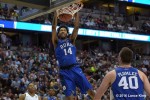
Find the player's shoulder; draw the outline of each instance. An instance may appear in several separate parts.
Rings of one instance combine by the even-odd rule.
[[[109,71],[105,76],[106,77],[110,77],[115,76],[116,72],[115,74],[115,70],[111,70],[113,71]]]
[[[142,71],[138,70],[138,74],[143,76],[144,75],[145,75]]]
[[[111,70],[113,71],[109,71],[106,75],[107,77],[114,78],[116,77],[116,73],[115,70]]]
[[[138,73],[142,81],[146,78],[148,77],[142,72],[143,71],[138,70]]]
[[[106,74],[111,75],[115,75],[116,73],[116,71],[114,70],[111,71]]]
[[[113,71],[110,71],[106,74],[104,78],[108,81],[106,82],[109,82],[111,84],[115,81],[116,77],[116,73],[115,70],[111,70]]]

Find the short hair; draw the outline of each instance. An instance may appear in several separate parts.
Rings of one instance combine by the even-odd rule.
[[[61,28],[65,28],[66,29],[68,34],[69,34],[69,30],[67,26],[63,25],[61,25],[57,30],[57,35],[58,35]]]
[[[119,53],[119,55],[121,59],[122,63],[127,64],[131,63],[133,58],[133,51],[127,47],[123,47]]]

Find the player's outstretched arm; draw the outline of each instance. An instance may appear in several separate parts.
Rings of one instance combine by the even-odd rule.
[[[57,12],[55,10],[54,15],[52,26],[52,42],[54,46],[54,49],[56,47],[58,39],[56,30],[57,24],[57,19],[58,21],[57,16]]]
[[[147,77],[143,72],[139,71],[139,72],[142,76],[143,80],[142,78],[144,86],[144,89],[148,96],[150,96],[150,85],[149,81]]]
[[[95,95],[94,100],[101,100],[101,98],[109,87],[111,84],[113,80],[114,82],[115,74],[114,73],[116,72],[112,71],[107,74],[106,75],[103,80],[100,86],[97,90]]]
[[[75,19],[74,24],[74,28],[73,32],[70,37],[70,38],[74,45],[75,45],[75,41],[78,34],[79,24],[79,13],[78,12],[74,15]]]
[[[25,100],[25,94],[23,94],[19,96],[19,100]]]

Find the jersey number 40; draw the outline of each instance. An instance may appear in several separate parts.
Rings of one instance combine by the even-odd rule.
[[[139,87],[138,84],[138,80],[136,76],[131,76],[127,78],[126,76],[123,76],[119,82],[118,85],[119,87],[123,87],[123,89],[137,89]]]

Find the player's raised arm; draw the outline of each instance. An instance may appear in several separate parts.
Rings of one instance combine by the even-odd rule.
[[[57,19],[58,21],[57,16],[57,12],[55,10],[54,15],[52,26],[52,42],[54,46],[54,49],[56,47],[58,39],[56,30],[57,24]]]
[[[78,12],[74,15],[75,19],[74,24],[74,28],[73,32],[70,37],[70,39],[71,39],[73,44],[75,45],[75,41],[78,34],[79,24],[79,13]]]

